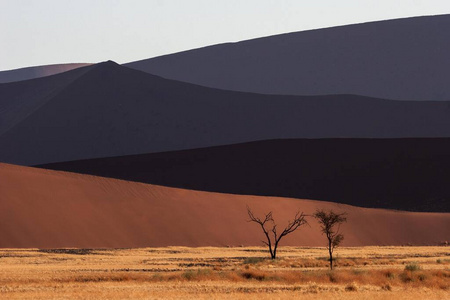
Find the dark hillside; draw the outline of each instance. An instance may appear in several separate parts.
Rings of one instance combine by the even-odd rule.
[[[450,139],[324,139],[314,140],[302,139],[300,140],[274,140],[182,151],[138,155],[58,163],[40,166],[44,168],[82,173],[182,188],[238,194],[267,195],[331,201],[365,207],[390,208],[402,210],[450,212],[450,186],[449,182],[450,162]]]

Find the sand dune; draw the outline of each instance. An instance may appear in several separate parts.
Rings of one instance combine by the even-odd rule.
[[[44,105],[51,99],[88,71],[91,70],[89,66],[79,68],[56,75],[30,80],[0,84],[0,136],[7,131],[21,122]]]
[[[0,71],[0,83],[14,82],[43,77],[61,73],[67,71],[85,66],[92,65],[89,63],[71,63],[67,64],[58,64],[38,66],[9,70],[4,71]]]
[[[271,139],[290,138],[333,138],[350,137],[355,138],[450,137],[449,106],[447,102],[425,101],[394,101],[350,95],[335,95],[310,97],[265,95],[218,90],[165,79],[118,65],[113,62],[107,62],[33,80],[0,85],[0,162],[29,165],[72,160],[178,150]],[[57,77],[69,76],[72,81],[49,89]],[[45,93],[38,92],[45,87]]]
[[[348,212],[349,222],[342,227],[346,239],[344,245],[349,246],[372,245],[399,245],[409,243],[417,245],[436,244],[450,237],[450,215],[443,213],[415,213],[374,209],[366,209],[332,203],[282,198],[230,195],[185,190],[83,175],[38,169],[5,164],[0,164],[0,247],[133,247],[179,245],[194,246],[260,245],[261,233],[256,225],[247,222],[246,205],[252,206],[256,214],[273,210],[275,219],[282,225],[298,209],[310,214],[318,207]],[[324,241],[313,221],[310,228],[306,227],[286,238],[284,245],[323,246]]]
[[[174,187],[225,193],[285,197],[322,200],[370,208],[385,208],[411,211],[450,212],[450,188],[447,174],[450,167],[450,138],[430,139],[412,138],[408,139],[317,139],[273,140],[187,150],[64,162],[40,166],[45,168]]]
[[[387,99],[406,100],[450,100],[450,88],[448,84],[450,57],[450,40],[447,33],[450,26],[450,14],[439,16],[419,17],[373,22],[283,34],[233,43],[221,44],[129,63],[126,66],[167,78],[223,89],[270,94],[299,95],[347,94],[355,94]]]

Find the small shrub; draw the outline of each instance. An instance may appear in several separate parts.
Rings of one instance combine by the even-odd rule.
[[[211,269],[197,269],[196,271],[192,270],[188,270],[181,274],[181,277],[189,281],[193,280],[197,280],[201,279],[210,278],[212,274],[212,273]]]
[[[348,284],[345,288],[345,291],[357,291],[358,289],[358,288],[355,283],[350,283],[352,284]]]
[[[400,278],[402,282],[407,283],[414,281],[414,280],[410,273],[403,272],[405,273],[400,274]]]
[[[246,271],[241,274],[243,278],[248,279],[255,279],[259,281],[262,281],[266,279],[266,274],[260,272],[250,271]]]
[[[300,286],[294,286],[292,290],[295,291],[301,291],[302,289],[302,287]]]
[[[385,283],[382,287],[381,286],[382,290],[388,291],[392,291],[392,288],[390,284],[388,283],[386,285]]]
[[[413,272],[416,271],[421,270],[421,268],[418,264],[414,263],[410,263],[405,266],[405,271],[409,271]]]
[[[393,271],[389,270],[385,272],[385,276],[390,279],[395,279],[395,273]]]
[[[419,274],[418,277],[419,281],[425,281],[427,278],[428,277],[424,274]]]
[[[187,280],[193,280],[195,276],[195,275],[194,271],[190,270],[186,271],[182,274],[182,276],[183,278]]]

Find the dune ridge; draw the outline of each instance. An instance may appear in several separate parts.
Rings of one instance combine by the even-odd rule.
[[[0,71],[0,83],[4,83],[20,81],[49,76],[52,75],[61,73],[72,70],[78,68],[91,65],[91,63],[69,63],[65,64],[57,64],[47,65],[28,67],[10,70]]]
[[[0,84],[0,136],[30,116],[54,97],[91,69],[90,66],[77,68],[63,73],[46,77],[4,84]]]
[[[450,89],[446,79],[449,75],[450,51],[450,42],[447,33],[450,23],[450,15],[441,15],[405,18],[341,26],[282,34],[237,42],[220,44],[128,63],[125,66],[168,78],[221,89],[270,94],[297,95],[354,94],[380,98],[400,100],[433,100],[446,101],[450,100]]]
[[[450,215],[446,213],[417,213],[377,209],[368,209],[333,203],[284,198],[232,195],[179,189],[78,174],[12,165],[0,163],[0,247],[23,247],[44,248],[67,247],[95,248],[100,247],[126,247],[167,246],[171,245],[190,246],[261,245],[261,232],[257,226],[247,222],[246,205],[252,207],[257,214],[273,210],[275,218],[281,226],[299,209],[309,214],[319,207],[347,212],[349,222],[342,227],[345,237],[344,246],[415,244],[419,245],[436,244],[448,238],[450,233]],[[314,221],[310,220],[311,227],[305,227],[285,239],[282,245],[324,246],[324,241]]]
[[[169,80],[125,67],[110,61],[47,77],[0,85],[0,161],[13,164],[32,165],[73,160],[188,149],[271,139],[292,138],[390,138],[413,137],[450,137],[449,103],[442,101],[394,101],[350,95],[309,96],[287,96],[255,94],[220,90]],[[61,89],[52,90],[53,83],[63,77],[75,79]]]

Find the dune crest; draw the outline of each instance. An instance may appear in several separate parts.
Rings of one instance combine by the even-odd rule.
[[[20,81],[49,76],[61,73],[82,67],[92,65],[89,63],[70,63],[66,64],[57,64],[37,66],[16,69],[10,70],[0,71],[0,83],[4,83]]]
[[[128,63],[125,66],[167,78],[222,89],[269,94],[299,95],[352,94],[399,100],[450,100],[450,89],[447,83],[450,45],[447,33],[450,23],[450,14],[389,20],[288,33],[231,43],[220,44]]]

